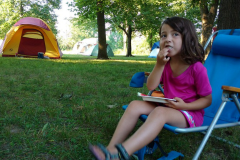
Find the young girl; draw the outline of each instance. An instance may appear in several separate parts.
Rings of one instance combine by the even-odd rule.
[[[110,142],[106,148],[99,144],[95,146],[91,145],[89,146],[90,150],[97,160],[101,160],[110,159],[108,160],[127,159],[135,152],[151,142],[159,133],[167,122],[167,124],[182,128],[200,126],[203,122],[204,108],[208,107],[211,103],[212,98],[211,93],[212,92],[206,69],[202,64],[204,57],[204,51],[201,45],[199,44],[195,28],[192,22],[186,19],[178,17],[171,17],[173,18],[168,18],[163,22],[159,33],[161,38],[160,43],[160,50],[157,56],[157,61],[151,73],[148,78],[147,84],[148,90],[153,90],[162,82],[164,86],[165,97],[170,98],[174,98],[177,102],[171,101],[162,106],[156,103],[145,101],[140,101],[136,100],[131,102],[127,108],[120,121]],[[143,124],[130,138],[126,139],[135,126],[141,114],[149,115],[147,119]]]

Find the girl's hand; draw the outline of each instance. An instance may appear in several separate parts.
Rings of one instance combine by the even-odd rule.
[[[186,107],[186,103],[180,98],[177,97],[173,98],[177,101],[173,101],[167,100],[168,103],[164,104],[167,106],[178,110],[185,110],[184,107],[185,105]]]
[[[170,59],[171,58],[167,56],[169,52],[168,53],[169,49],[167,48],[162,48],[164,49],[160,50],[157,56],[157,63],[164,64],[166,64]]]

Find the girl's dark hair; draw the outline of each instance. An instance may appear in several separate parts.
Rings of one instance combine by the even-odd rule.
[[[196,32],[195,27],[191,21],[187,19],[179,17],[170,17],[172,18],[167,18],[162,24],[159,34],[161,34],[161,29],[164,23],[168,25],[174,30],[178,32],[182,35],[182,47],[180,53],[183,60],[189,64],[192,64],[198,61],[203,62],[204,60],[204,50],[203,48],[198,41],[197,33]]]

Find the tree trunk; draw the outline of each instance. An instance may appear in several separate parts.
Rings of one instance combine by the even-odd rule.
[[[20,9],[20,18],[23,18],[23,7],[22,0],[20,0],[20,7],[19,5]]]
[[[124,40],[123,45],[123,51],[126,52],[127,50],[127,33],[125,28],[127,28],[127,22],[124,23],[126,24],[122,26],[124,27],[120,27],[119,25],[119,28],[123,30],[123,42]]]
[[[218,20],[217,27],[218,30],[223,29],[229,29],[240,28],[240,1],[238,0],[221,0],[220,5]]]
[[[212,33],[212,30],[215,18],[216,18],[217,8],[218,8],[219,0],[214,0],[210,5],[210,9],[208,9],[208,2],[205,0],[201,0],[200,3],[201,16],[202,22],[202,26],[201,43],[203,47],[206,43],[208,39]],[[205,53],[209,53],[211,48],[211,44],[210,46],[209,44],[205,51]]]
[[[151,30],[150,33],[149,37],[150,41],[150,44],[149,42],[150,46],[150,51],[151,53],[151,49],[154,43],[153,40],[153,35]]]
[[[125,52],[127,49],[127,36],[123,30],[123,51]]]
[[[100,0],[98,1],[97,2],[98,9],[97,13],[97,17],[98,33],[98,55],[97,59],[108,59],[107,51],[106,38],[105,23],[104,14],[104,10],[102,8],[102,1]]]
[[[126,56],[129,57],[131,57],[132,56],[131,51],[131,45],[132,33],[132,29],[130,25],[128,27],[127,42],[128,44],[127,48],[127,52]]]

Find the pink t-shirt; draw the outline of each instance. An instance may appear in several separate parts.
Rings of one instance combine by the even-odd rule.
[[[207,75],[207,71],[206,69],[201,62],[197,62],[191,65],[180,75],[176,77],[173,76],[172,71],[170,64],[170,62],[168,62],[165,66],[161,79],[162,84],[163,82],[164,88],[164,94],[166,98],[171,98],[178,97],[182,99],[183,99],[183,101],[187,103],[192,102],[196,100],[201,97],[206,96],[212,93],[212,91],[209,80]],[[186,111],[181,111],[185,116],[190,123],[190,121],[194,121],[195,125],[190,124],[190,128],[191,127],[197,126],[201,126],[203,122],[204,109],[200,110],[193,110],[185,112]],[[186,113],[190,114],[192,116],[192,120],[188,119]]]

